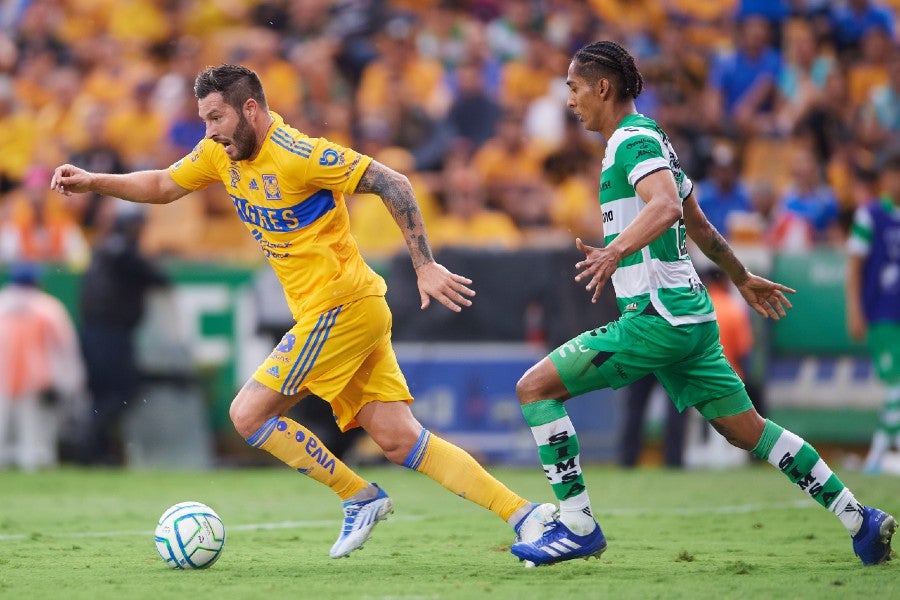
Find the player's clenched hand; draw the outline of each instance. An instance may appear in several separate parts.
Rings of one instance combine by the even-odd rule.
[[[68,196],[74,193],[81,193],[90,191],[90,173],[82,169],[69,164],[65,164],[56,168],[51,179],[50,188],[62,194]]]
[[[428,308],[432,297],[451,310],[460,312],[463,306],[471,306],[472,302],[469,298],[475,295],[475,291],[467,287],[473,282],[465,277],[452,273],[441,265],[435,262],[430,262],[422,265],[416,269],[422,309]]]
[[[578,282],[590,277],[585,289],[593,292],[591,302],[596,303],[600,296],[605,283],[616,269],[619,261],[618,253],[612,248],[608,247],[602,248],[585,245],[580,238],[576,238],[576,248],[585,254],[586,258],[575,265],[580,272],[574,279]]]
[[[736,286],[748,304],[758,313],[764,317],[768,317],[778,320],[786,315],[786,308],[791,309],[792,305],[783,292],[793,294],[797,292],[793,289],[750,273],[742,282],[736,282]]]

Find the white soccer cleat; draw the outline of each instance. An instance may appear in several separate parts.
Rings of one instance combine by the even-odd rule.
[[[344,519],[342,531],[329,553],[332,558],[341,558],[362,547],[369,537],[373,529],[378,522],[387,518],[387,515],[393,512],[392,502],[388,495],[377,484],[373,484],[378,489],[378,493],[374,498],[355,502],[349,501],[343,503]]]
[[[558,515],[558,509],[554,504],[548,503],[537,505],[524,518],[518,526],[517,531],[516,542],[533,542],[538,540],[544,533],[547,527],[551,526]],[[536,566],[530,561],[525,561],[525,567],[530,568]]]

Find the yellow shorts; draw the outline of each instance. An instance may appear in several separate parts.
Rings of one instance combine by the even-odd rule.
[[[399,401],[412,402],[412,397],[391,345],[392,316],[383,296],[368,296],[317,315],[304,317],[294,325],[256,371],[252,378],[271,389],[287,396],[314,394],[330,403],[338,425],[344,431],[359,426],[355,418],[361,407],[373,401]]]

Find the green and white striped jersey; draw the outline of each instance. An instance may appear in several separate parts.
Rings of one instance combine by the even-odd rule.
[[[640,314],[650,302],[659,314],[674,326],[715,320],[712,303],[687,253],[684,220],[680,219],[672,227],[639,251],[622,259],[611,277],[621,315]],[[599,196],[603,217],[604,241],[607,246],[634,220],[646,204],[636,193],[635,186],[640,179],[658,170],[666,169],[672,172],[682,201],[691,193],[693,184],[681,169],[677,156],[667,136],[653,120],[640,114],[631,114],[622,120],[609,140],[603,161]]]

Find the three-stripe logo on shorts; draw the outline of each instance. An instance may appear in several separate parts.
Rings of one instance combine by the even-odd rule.
[[[340,305],[320,315],[316,324],[308,336],[294,364],[285,378],[280,390],[281,394],[290,395],[298,393],[303,383],[313,366],[327,339],[341,309]]]

